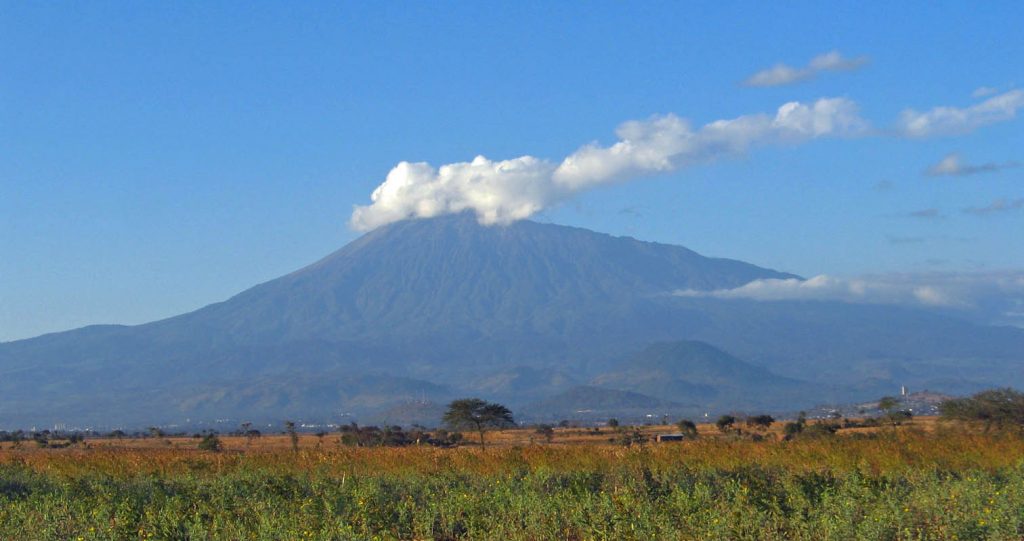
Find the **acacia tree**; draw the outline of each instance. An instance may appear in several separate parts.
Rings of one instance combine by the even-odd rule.
[[[285,430],[288,435],[289,436],[293,452],[298,453],[299,436],[297,432],[295,423],[290,420],[286,420],[284,424],[285,424]]]
[[[485,447],[484,431],[490,427],[500,427],[515,424],[511,411],[501,404],[495,403],[490,403],[478,398],[467,398],[453,401],[449,404],[446,412],[443,417],[443,421],[452,428],[457,429],[472,428],[479,433],[481,446]]]

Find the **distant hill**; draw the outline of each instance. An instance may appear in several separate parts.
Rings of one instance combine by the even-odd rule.
[[[788,398],[813,394],[813,387],[805,382],[779,376],[763,368],[751,365],[708,344],[696,341],[678,341],[653,344],[619,365],[615,370],[595,377],[591,383],[597,386],[634,391],[664,400],[700,404],[706,408],[720,410],[725,409],[770,408]]]
[[[579,385],[578,379],[568,372],[555,369],[537,368],[526,366],[519,366],[506,369],[499,369],[492,373],[465,382],[465,385],[477,393],[485,396],[496,397],[519,404],[545,398]]]
[[[617,237],[576,228],[525,221],[487,228],[466,214],[390,224],[369,233],[314,264],[191,313],[139,326],[93,326],[0,345],[0,427],[56,424],[104,426],[221,418],[313,418],[329,420],[346,412],[366,419],[419,399],[440,403],[453,397],[478,395],[517,407],[541,403],[586,382],[667,399],[683,390],[707,405],[732,399],[734,377],[712,378],[714,363],[771,373],[757,389],[764,408],[791,409],[824,401],[851,401],[893,392],[901,384],[961,393],[987,385],[1024,385],[1024,330],[981,326],[924,310],[827,302],[768,302],[675,297],[672,291],[732,288],[760,278],[788,278],[794,276],[735,260],[704,257],[686,248]],[[663,384],[623,366],[623,360],[655,342],[699,340],[733,354],[700,364],[691,354],[685,372],[650,361],[642,370],[673,375]],[[793,379],[814,384],[793,393]]]

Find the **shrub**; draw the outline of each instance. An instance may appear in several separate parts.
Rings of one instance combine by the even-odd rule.
[[[1009,388],[983,391],[967,398],[954,399],[943,402],[940,406],[940,414],[944,419],[983,423],[986,431],[994,427],[1002,429],[1014,426],[1024,429],[1024,394]]]
[[[755,416],[749,417],[746,421],[747,426],[752,428],[763,429],[770,427],[774,421],[774,418],[770,415],[759,415]]]
[[[687,419],[684,419],[679,421],[676,425],[679,431],[684,437],[692,439],[696,439],[698,436],[698,432],[697,427],[695,423]]]
[[[788,422],[784,425],[783,430],[784,435],[788,440],[800,434],[803,430],[805,424],[798,422]]]
[[[554,435],[554,430],[552,426],[546,424],[542,424],[537,427],[535,431],[536,434],[544,438],[547,443],[551,443],[553,439]]]
[[[736,422],[736,418],[731,415],[723,415],[716,421],[716,425],[719,430],[724,433],[729,431]]]
[[[811,438],[832,436],[839,429],[839,425],[834,423],[813,423],[805,426],[801,432],[799,433],[800,437],[807,437]]]
[[[216,435],[212,433],[207,433],[202,439],[198,445],[198,448],[205,451],[218,452],[222,449],[222,443]]]
[[[631,430],[633,431],[624,431],[616,438],[612,438],[612,440],[622,445],[628,446],[637,445],[641,445],[647,442],[649,438],[636,429]]]

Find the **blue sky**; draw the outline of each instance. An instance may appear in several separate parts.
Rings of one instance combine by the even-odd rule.
[[[1024,84],[1024,5],[1018,2],[969,3],[903,2],[867,9],[863,3],[394,3],[4,3],[0,26],[0,324],[0,341],[96,323],[138,323],[192,310],[312,262],[359,235],[347,225],[355,205],[370,205],[370,194],[399,162],[451,163],[533,156],[557,165],[589,142],[603,149],[617,142],[616,129],[622,122],[672,114],[698,128],[713,121],[759,114],[773,116],[784,103],[843,98],[868,127],[855,133],[771,141],[655,172],[640,170],[548,202],[533,218],[689,247],[708,255],[732,257],[809,276],[838,276],[1019,271],[1024,263],[1024,111],[1012,110],[961,129],[912,137],[900,126],[901,113],[947,107],[962,112],[996,97],[1012,101]],[[773,87],[744,85],[754,74],[782,63],[798,71],[832,50],[858,65],[845,70],[803,70],[803,80]],[[925,174],[949,155],[944,171],[958,174]]]

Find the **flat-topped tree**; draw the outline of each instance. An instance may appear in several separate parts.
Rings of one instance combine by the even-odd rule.
[[[478,398],[466,398],[452,401],[443,417],[443,422],[455,429],[472,428],[479,433],[481,446],[485,447],[484,433],[487,428],[508,426],[514,424],[514,420],[511,411],[503,405],[495,403],[490,403]]]

